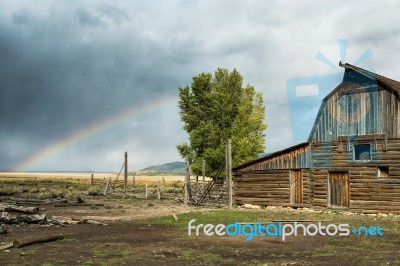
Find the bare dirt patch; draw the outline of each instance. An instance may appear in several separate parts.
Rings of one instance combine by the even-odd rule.
[[[91,196],[85,195],[84,199],[88,206],[75,206],[57,207],[53,204],[41,205],[41,211],[50,215],[72,217],[76,219],[86,218],[104,222],[109,225],[82,224],[62,226],[23,224],[6,225],[9,233],[0,235],[0,244],[35,236],[46,236],[56,234],[65,234],[65,239],[53,242],[37,244],[21,248],[13,248],[0,252],[0,265],[400,265],[400,220],[399,216],[375,215],[354,215],[349,213],[297,210],[282,208],[272,208],[249,210],[238,208],[230,211],[219,208],[186,207],[172,199],[141,199],[119,196]],[[307,220],[314,221],[325,220],[336,224],[347,223],[355,226],[366,225],[380,225],[385,229],[384,236],[369,237],[352,235],[347,237],[324,237],[320,236],[310,237],[299,236],[288,238],[285,242],[278,237],[257,237],[247,242],[244,237],[188,236],[187,225],[190,219],[196,219],[198,223],[226,224],[236,222],[270,222],[282,220]],[[20,192],[17,196],[23,196],[35,188],[31,183],[24,187],[24,182],[16,181]],[[73,186],[69,183],[53,181],[50,186]],[[177,214],[179,221],[174,222],[171,213]],[[9,196],[3,195],[0,200],[4,200]],[[6,189],[8,184],[3,183],[2,187]]]

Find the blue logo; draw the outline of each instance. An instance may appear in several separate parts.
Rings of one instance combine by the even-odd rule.
[[[330,74],[299,77],[287,80],[286,84],[291,123],[292,135],[294,140],[301,141],[307,140],[312,128],[313,123],[319,110],[322,101],[339,83],[343,81],[343,72],[336,62],[336,65],[331,61],[322,53],[319,50],[314,58],[336,70]],[[339,45],[341,61],[345,63],[348,40],[344,39],[339,39]],[[368,48],[356,61],[353,65],[358,65],[372,56],[372,51]],[[332,132],[332,134],[340,134],[346,132]],[[346,110],[347,113],[351,112],[355,112],[355,110]],[[343,97],[342,102],[345,102],[346,97]],[[339,115],[347,115],[343,113]],[[359,121],[351,121],[355,123]],[[357,104],[354,105],[356,108]]]

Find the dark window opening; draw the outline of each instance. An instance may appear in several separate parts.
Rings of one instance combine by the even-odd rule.
[[[378,167],[377,170],[377,177],[380,178],[385,178],[389,177],[389,167]]]
[[[367,161],[371,160],[371,145],[369,144],[356,144],[355,143],[353,152],[354,156],[354,160]]]

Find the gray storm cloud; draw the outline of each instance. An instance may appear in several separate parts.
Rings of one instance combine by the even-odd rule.
[[[160,99],[177,95],[177,87],[189,84],[192,76],[202,72],[213,72],[217,67],[236,68],[243,74],[246,83],[250,83],[263,92],[267,109],[267,153],[296,143],[292,137],[286,91],[286,80],[291,78],[329,73],[333,70],[313,58],[320,50],[336,64],[340,59],[337,40],[343,38],[349,39],[347,57],[350,63],[369,47],[375,55],[361,67],[374,67],[377,72],[395,79],[400,80],[397,50],[400,42],[400,26],[397,21],[400,5],[394,1],[382,3],[331,1],[321,4],[317,1],[112,1],[0,1],[0,169],[9,169],[44,149],[93,124],[116,115],[124,110]],[[130,165],[136,169],[180,159],[174,146],[186,140],[175,102],[158,109],[130,117],[64,148],[31,166],[28,170],[80,170],[115,171],[119,169],[124,151],[130,152]]]

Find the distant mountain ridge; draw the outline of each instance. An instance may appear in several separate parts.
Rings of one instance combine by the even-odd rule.
[[[177,161],[176,162],[172,162],[159,165],[151,166],[140,170],[140,171],[145,172],[156,172],[165,173],[184,174],[185,172],[185,162],[181,162]]]

